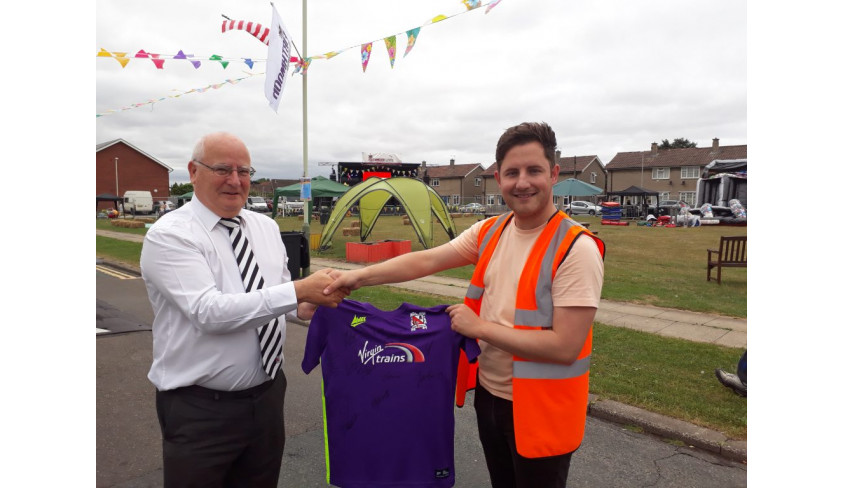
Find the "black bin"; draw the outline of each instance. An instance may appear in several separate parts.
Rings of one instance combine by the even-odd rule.
[[[300,278],[302,274],[301,269],[310,267],[310,255],[309,244],[307,239],[302,232],[290,231],[281,231],[282,240],[285,246],[288,259],[288,268],[291,274],[292,281]]]

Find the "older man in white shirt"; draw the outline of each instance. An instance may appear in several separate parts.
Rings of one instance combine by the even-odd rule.
[[[187,167],[194,187],[194,200],[156,222],[145,236],[140,266],[155,315],[153,326],[153,361],[148,377],[157,389],[156,402],[163,440],[165,486],[277,486],[285,438],[283,411],[286,384],[282,364],[287,312],[309,320],[318,305],[336,306],[346,294],[342,291],[326,296],[321,292],[332,280],[326,269],[294,282],[286,265],[287,257],[277,224],[269,217],[243,209],[253,173],[249,154],[243,141],[229,133],[214,133],[201,138]],[[262,351],[261,340],[271,340],[276,346],[271,351]]]

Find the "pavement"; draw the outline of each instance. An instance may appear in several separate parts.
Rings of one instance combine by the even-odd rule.
[[[664,336],[737,348],[747,348],[747,323],[746,319],[612,301],[603,299],[600,304],[595,320],[603,324],[633,329]],[[602,399],[595,395],[590,395],[588,415],[625,425],[636,426],[649,433],[684,443],[739,462],[747,462],[747,441],[730,439],[722,433],[683,421],[610,400]],[[417,280],[389,285],[412,291],[462,299],[467,287],[467,280],[435,276],[429,276]],[[314,257],[311,256],[311,272],[328,267],[338,269],[356,269],[365,265]],[[138,242],[142,242],[143,236],[97,229],[97,235]],[[129,266],[127,270],[139,272],[136,268]],[[118,267],[120,263],[110,263]]]

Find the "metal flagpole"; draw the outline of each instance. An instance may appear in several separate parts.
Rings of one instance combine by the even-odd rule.
[[[308,147],[307,98],[307,71],[305,68],[302,73],[303,85],[303,169],[303,178],[307,178],[308,172]],[[305,64],[307,57],[307,0],[302,0],[302,14],[303,32],[301,62]],[[311,199],[305,203],[304,210],[302,234],[309,247],[310,233],[310,219],[312,212],[312,194]],[[310,275],[310,266],[302,268],[302,277]]]

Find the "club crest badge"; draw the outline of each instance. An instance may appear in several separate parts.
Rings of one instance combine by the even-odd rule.
[[[411,332],[420,329],[427,329],[427,322],[425,312],[410,312],[410,318]]]

